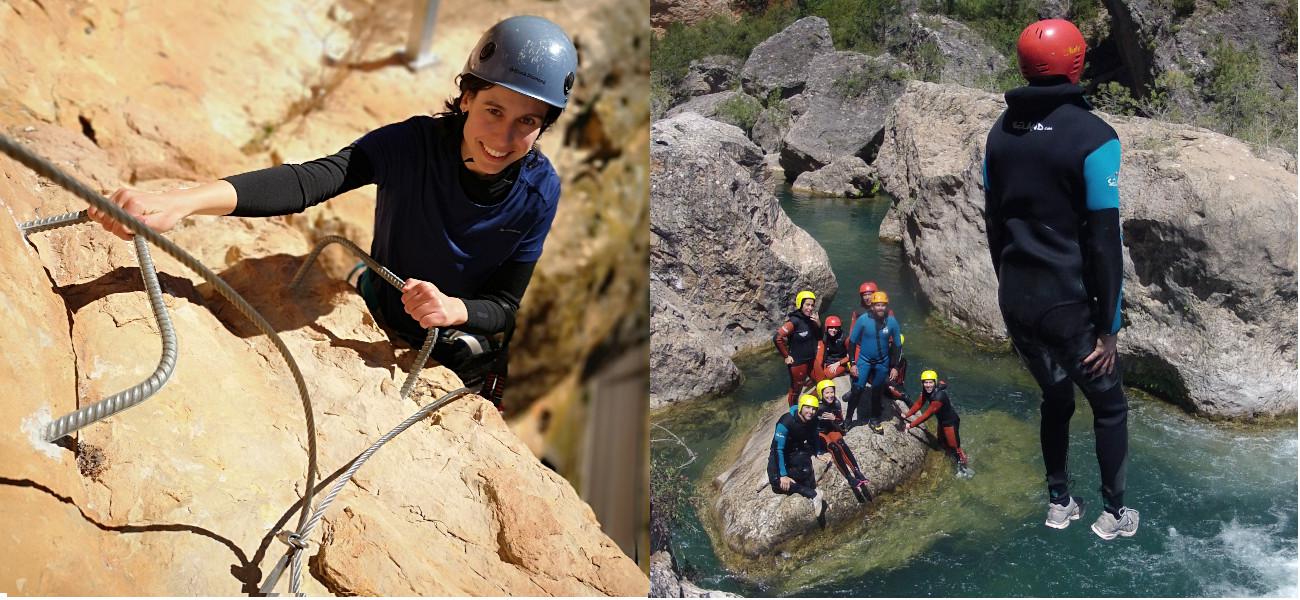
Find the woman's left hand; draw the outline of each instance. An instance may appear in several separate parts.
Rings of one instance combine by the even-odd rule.
[[[443,294],[433,283],[412,278],[407,280],[402,287],[402,299],[404,310],[424,328],[452,326],[463,324],[467,319],[467,312],[463,300]]]

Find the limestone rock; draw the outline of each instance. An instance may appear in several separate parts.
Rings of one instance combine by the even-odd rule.
[[[833,196],[858,198],[871,194],[876,177],[875,171],[857,156],[848,156],[839,159],[816,171],[808,172],[799,175],[792,186],[794,190],[808,193]]]
[[[1248,420],[1292,413],[1296,410],[1295,362],[1296,178],[1281,158],[1261,159],[1240,141],[1202,129],[1147,120],[1102,115],[1115,128],[1125,149],[1121,174],[1121,218],[1125,245],[1124,327],[1119,338],[1126,383],[1146,389],[1204,415]],[[980,336],[1001,340],[1006,332],[989,286],[994,279],[983,226],[982,158],[988,129],[1005,106],[998,96],[950,86],[913,82],[894,107],[876,163],[886,189],[899,198],[891,216],[902,238],[904,252],[924,294],[940,315]],[[941,139],[931,134],[936,128],[947,132]]]
[[[729,90],[702,96],[695,97],[667,111],[666,116],[670,117],[687,112],[692,112],[708,118],[742,128],[751,127],[753,123],[746,123],[736,118],[741,114],[755,115],[762,110],[761,102],[742,92],[733,91]]]
[[[905,42],[894,48],[895,53],[906,58],[921,77],[929,81],[952,83],[968,87],[978,87],[980,79],[995,76],[1006,67],[1006,59],[966,25],[943,16],[912,13],[908,21],[910,28]]]
[[[781,153],[781,162],[788,177],[820,168],[844,156],[857,156],[870,163],[891,104],[903,90],[904,83],[911,74],[910,68],[888,55],[873,57],[851,51],[842,51],[820,56],[810,66],[807,73],[807,90],[801,95],[807,98],[807,104],[784,138]]]
[[[712,507],[719,525],[722,540],[731,550],[749,558],[775,555],[787,543],[799,537],[820,530],[810,501],[804,496],[779,494],[772,491],[768,482],[767,467],[775,423],[788,408],[783,397],[770,403],[765,410],[767,415],[751,431],[737,461],[712,482],[717,498]],[[899,421],[892,419],[884,425],[884,435],[878,435],[865,426],[855,427],[846,434],[845,440],[858,460],[861,471],[871,481],[868,485],[873,497],[895,488],[920,472],[929,446],[921,431],[902,432],[893,425]],[[817,474],[817,489],[823,492],[830,504],[825,520],[828,528],[862,518],[870,505],[856,501],[846,480],[832,463],[813,458],[813,466]],[[887,407],[886,416],[893,415]]]
[[[739,82],[739,72],[744,63],[739,58],[726,55],[713,55],[692,61],[688,68],[687,73],[678,85],[678,96],[686,98],[711,94],[723,91],[737,89]]]
[[[684,317],[685,326],[705,341],[701,356],[716,352],[724,356],[767,343],[780,318],[787,312],[793,291],[810,288],[822,295],[832,295],[837,287],[825,252],[810,235],[792,223],[769,190],[755,179],[763,172],[763,154],[739,129],[688,112],[654,123],[651,144],[651,278],[671,294],[652,294],[652,330],[681,332],[682,326],[665,324],[659,319]],[[698,371],[665,373],[654,367],[651,379],[652,404],[688,398],[672,393],[676,390],[694,390],[719,377],[717,372]],[[658,356],[669,347],[656,337],[652,341],[652,362],[681,359]],[[656,304],[665,299],[677,310]]]
[[[738,595],[720,591],[703,589],[677,574],[673,565],[673,555],[667,551],[658,551],[651,556],[651,567],[650,578],[651,582],[650,597],[695,598],[713,598],[738,597]]]
[[[723,395],[740,384],[741,374],[729,354],[715,344],[714,338],[690,326],[687,316],[691,309],[684,306],[680,294],[656,278],[652,280],[650,295],[652,309],[651,316],[651,386],[650,390],[651,408],[657,408],[677,399]]]
[[[808,69],[819,55],[833,51],[828,21],[820,17],[806,17],[795,22],[783,30],[760,43],[752,50],[741,71],[742,88],[747,94],[766,100],[774,90],[782,98],[798,94],[811,79]]]

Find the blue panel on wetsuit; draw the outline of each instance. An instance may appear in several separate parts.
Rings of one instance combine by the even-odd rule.
[[[1111,139],[1089,154],[1084,160],[1084,176],[1086,187],[1086,204],[1089,211],[1095,211],[1119,208],[1119,176],[1121,147],[1118,139]]]

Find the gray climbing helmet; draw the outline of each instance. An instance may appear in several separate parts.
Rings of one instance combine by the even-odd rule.
[[[547,19],[535,16],[516,16],[502,20],[484,33],[470,54],[461,74],[470,74],[562,109],[566,106],[576,76],[577,54],[573,43],[559,26]]]

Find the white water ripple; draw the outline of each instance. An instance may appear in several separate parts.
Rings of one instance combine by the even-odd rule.
[[[1220,531],[1211,538],[1201,538],[1180,534],[1174,527],[1168,529],[1167,554],[1171,556],[1185,556],[1191,562],[1188,566],[1207,596],[1233,597],[1265,596],[1294,598],[1297,594],[1297,572],[1298,566],[1295,539],[1296,525],[1286,513],[1271,511],[1279,520],[1273,524],[1244,525],[1235,518],[1221,525]],[[1237,574],[1232,581],[1226,580],[1229,573]],[[1291,543],[1283,543],[1290,538]]]

